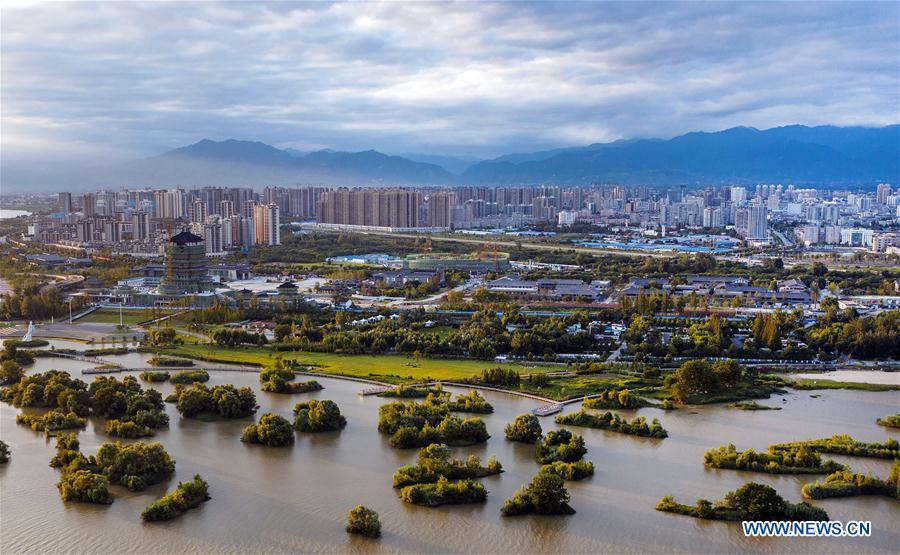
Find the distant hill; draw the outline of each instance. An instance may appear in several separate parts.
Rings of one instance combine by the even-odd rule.
[[[527,154],[509,155],[472,165],[461,176],[460,181],[468,183],[508,184],[523,183],[589,183],[595,181],[668,185],[682,183],[753,183],[763,181],[784,181],[815,184],[862,182],[884,180],[895,184],[900,182],[900,125],[877,128],[821,126],[809,127],[796,125],[763,130],[741,127],[713,133],[693,132],[667,140],[651,139],[627,141]]]
[[[776,182],[815,186],[871,184],[878,180],[900,185],[900,124],[879,128],[792,125],[764,130],[742,126],[717,132],[693,132],[670,139],[625,140],[526,153],[509,154],[485,161],[435,154],[388,155],[372,150],[359,152],[283,150],[261,142],[237,140],[214,141],[207,139],[149,158],[116,165],[78,167],[4,163],[3,178],[5,189],[81,190],[100,187],[145,186],[250,186],[310,184],[358,186],[589,184],[594,182],[655,185],[710,185],[728,183]]]
[[[150,158],[131,163],[117,170],[115,179],[124,184],[163,185],[262,185],[316,183],[340,185],[419,185],[452,183],[454,176],[437,165],[412,161],[402,157],[390,156],[371,150],[360,152],[341,152],[328,150],[306,153],[290,150],[282,150],[260,142],[234,140],[216,141],[205,139],[196,143]]]

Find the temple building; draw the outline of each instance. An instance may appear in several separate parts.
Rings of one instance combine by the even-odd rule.
[[[166,248],[165,263],[166,267],[165,276],[160,287],[160,293],[164,295],[186,295],[208,292],[214,290],[213,285],[208,273],[206,251],[203,238],[187,231],[182,231],[169,239]]]

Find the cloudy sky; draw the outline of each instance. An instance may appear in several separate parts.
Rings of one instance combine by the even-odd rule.
[[[490,157],[505,153],[638,137],[668,137],[692,130],[717,130],[741,124],[763,128],[786,124],[886,125],[900,120],[900,3],[681,3],[388,3],[262,3],[138,2],[37,4],[15,1],[2,8],[2,161],[5,169],[51,160],[61,164],[148,156],[202,139],[240,138],[300,149],[379,150],[390,153],[437,153]]]

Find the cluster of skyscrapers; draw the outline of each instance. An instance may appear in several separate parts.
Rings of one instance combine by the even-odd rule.
[[[247,248],[257,245],[280,245],[281,215],[287,210],[301,217],[314,216],[318,191],[308,188],[297,189],[267,188],[260,194],[249,188],[204,187],[187,191],[181,188],[161,189],[135,189],[119,191],[103,191],[74,195],[68,192],[58,193],[58,210],[49,216],[34,218],[30,232],[35,239],[44,242],[83,247],[113,247],[119,252],[155,254],[164,248],[167,238],[180,229],[186,229],[203,238],[207,253],[219,253],[238,248]]]

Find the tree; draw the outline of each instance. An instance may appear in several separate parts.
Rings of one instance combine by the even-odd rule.
[[[373,538],[381,537],[381,527],[377,512],[360,505],[350,511],[348,515],[348,521],[346,529],[348,533],[357,534]]]
[[[19,364],[14,360],[3,360],[0,364],[0,385],[9,385],[17,382],[24,376],[24,372]]]
[[[505,431],[507,440],[529,443],[534,443],[540,439],[542,435],[542,429],[539,420],[536,415],[528,414],[521,414],[511,423],[506,426]]]
[[[265,413],[260,418],[257,424],[247,426],[244,430],[240,441],[251,443],[257,443],[274,447],[280,447],[294,444],[294,432],[290,422],[282,416],[272,413]]]
[[[780,497],[774,489],[766,485],[750,482],[727,494],[723,501],[723,505],[730,509],[742,512],[750,519],[760,520],[774,518],[783,517],[786,505],[784,499]]]
[[[719,382],[729,386],[737,384],[741,379],[743,371],[742,366],[732,359],[728,359],[726,360],[716,361],[712,366],[712,370]]]
[[[313,432],[332,431],[341,429],[346,426],[346,418],[341,415],[340,410],[337,404],[330,400],[310,400],[312,401],[297,403],[294,409],[295,420],[294,423],[294,428],[299,431],[306,432]]]
[[[678,382],[687,392],[707,392],[715,389],[718,385],[718,379],[709,362],[704,359],[694,360],[684,362],[675,373]]]

